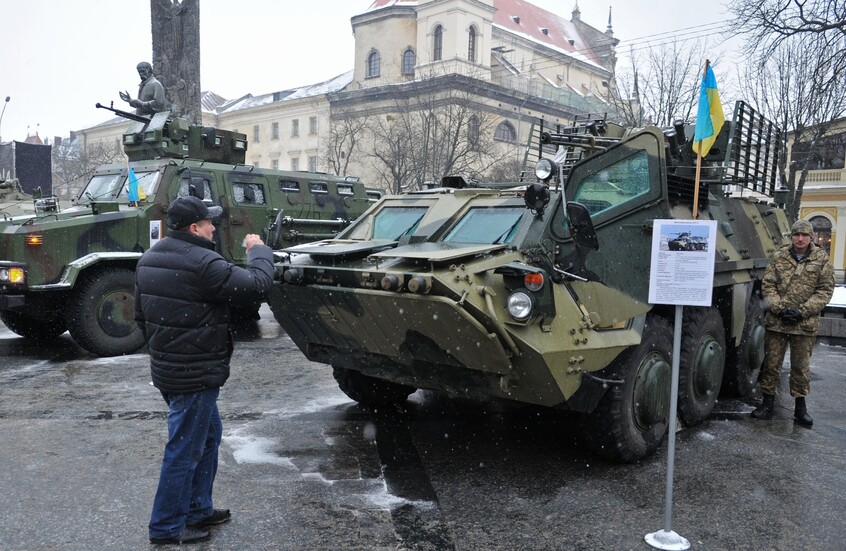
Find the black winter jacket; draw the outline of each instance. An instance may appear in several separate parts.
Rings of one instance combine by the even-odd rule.
[[[189,393],[222,386],[229,376],[229,362],[232,352],[232,342],[229,327],[231,306],[246,307],[261,301],[272,284],[274,272],[271,247],[260,245],[250,248],[246,269],[235,266],[214,251],[214,242],[186,232],[170,231],[169,235],[146,252],[139,261],[136,270],[135,319],[148,343],[153,384],[164,393]]]

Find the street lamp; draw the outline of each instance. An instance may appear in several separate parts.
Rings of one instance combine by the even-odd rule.
[[[0,130],[2,127],[2,121],[3,115],[5,112],[6,106],[10,100],[10,96],[6,96],[2,111],[0,111]],[[0,133],[0,143],[2,143],[2,133]]]

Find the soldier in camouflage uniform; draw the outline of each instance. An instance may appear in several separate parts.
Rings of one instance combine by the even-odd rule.
[[[760,383],[763,394],[763,403],[751,413],[753,418],[760,419],[771,419],[780,378],[780,371],[788,344],[791,350],[790,363],[790,393],[795,399],[794,420],[803,425],[811,427],[813,420],[807,411],[805,399],[810,390],[810,360],[820,322],[820,313],[831,298],[834,286],[833,267],[826,252],[812,242],[813,229],[809,221],[799,219],[791,228],[791,245],[785,245],[776,252],[766,271],[762,281],[762,290],[767,310],[765,316],[765,359],[761,374]]]

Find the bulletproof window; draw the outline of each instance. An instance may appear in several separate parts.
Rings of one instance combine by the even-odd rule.
[[[203,201],[208,204],[213,203],[212,189],[210,179],[202,176],[203,188]],[[191,181],[191,177],[186,176],[184,172],[180,182],[178,197],[187,197],[190,195],[189,188]],[[197,178],[195,174],[194,178]]]
[[[354,195],[354,188],[352,184],[342,184],[338,183],[337,186],[337,191],[339,195]]]
[[[310,192],[318,194],[327,194],[329,190],[327,182],[312,182],[309,184]]]
[[[427,210],[427,207],[386,207],[377,213],[374,222],[373,239],[385,239],[398,240],[401,236],[412,234],[419,224]]]
[[[414,51],[410,48],[403,53],[402,68],[402,75],[413,75],[416,62],[416,55]]]
[[[266,204],[264,189],[263,184],[240,182],[236,182],[232,184],[232,192],[234,200],[237,204],[255,204],[262,205]]]
[[[515,235],[522,217],[527,211],[524,206],[517,207],[478,207],[470,209],[456,224],[444,238],[443,242],[469,244],[489,244],[508,243]]]
[[[299,192],[301,188],[299,181],[289,180],[284,180],[280,179],[279,184],[280,190],[284,192]]]
[[[641,150],[619,161],[588,175],[580,181],[572,200],[584,204],[592,215],[599,213],[630,201],[649,192],[650,188],[648,160],[648,155],[645,150]]]
[[[369,53],[367,59],[366,78],[372,78],[380,76],[380,57],[379,52],[374,50]]]
[[[434,30],[433,35],[433,60],[438,61],[442,59],[443,51],[443,28],[441,25],[437,25]]]
[[[502,121],[497,127],[494,134],[494,139],[499,141],[514,142],[516,141],[516,131],[513,125],[508,121]]]

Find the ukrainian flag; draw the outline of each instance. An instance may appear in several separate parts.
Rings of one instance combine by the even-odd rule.
[[[706,63],[706,71],[702,81],[693,143],[692,147],[693,151],[703,157],[707,155],[716,139],[725,121],[724,115],[717,87],[716,79],[711,66]]]
[[[138,179],[132,168],[129,168],[128,173],[128,199],[130,203],[136,203],[139,201],[146,199],[146,195],[143,189],[139,185]]]

